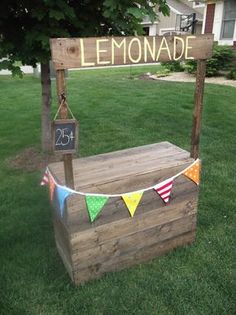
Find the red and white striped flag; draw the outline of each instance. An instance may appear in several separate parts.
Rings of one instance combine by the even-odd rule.
[[[44,173],[43,177],[40,184],[41,186],[48,185],[49,181],[49,177],[47,169],[46,169]]]
[[[172,189],[174,179],[172,178],[170,178],[158,184],[154,187],[155,191],[158,193],[165,203],[168,203]]]

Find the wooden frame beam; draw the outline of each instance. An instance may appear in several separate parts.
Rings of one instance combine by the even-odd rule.
[[[74,189],[74,180],[73,171],[72,158],[72,154],[70,153],[66,153],[68,154],[63,154],[64,169],[65,179],[65,184],[72,189]],[[65,78],[65,71],[63,70],[57,70],[56,73],[57,92],[58,96],[58,102],[60,107],[62,101],[62,97],[65,97],[66,93]],[[61,106],[59,114],[61,119],[67,119],[68,117],[68,109],[65,101],[63,106]]]
[[[206,60],[198,60],[197,63],[197,71],[195,88],[194,103],[193,123],[192,126],[191,147],[191,151],[190,156],[196,160],[199,156],[200,135],[201,129],[202,110],[203,108],[203,98],[205,81],[206,67]]]

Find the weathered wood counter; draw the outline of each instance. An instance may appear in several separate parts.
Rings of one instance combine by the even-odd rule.
[[[191,243],[195,238],[198,186],[182,175],[175,179],[170,202],[166,205],[154,190],[145,192],[132,219],[121,197],[110,198],[94,223],[90,222],[84,197],[79,195],[68,196],[64,217],[60,217],[57,211],[53,211],[53,219],[56,243],[59,253],[72,280],[77,284],[100,276],[106,272],[115,271],[148,260],[165,253],[176,247]],[[112,194],[123,193],[149,187],[183,170],[193,162],[188,152],[167,142],[160,143],[84,158],[73,160],[75,189],[83,192]],[[58,183],[64,184],[64,175],[63,163],[54,163],[48,166]]]

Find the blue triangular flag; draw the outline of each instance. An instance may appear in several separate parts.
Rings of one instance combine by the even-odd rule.
[[[58,186],[56,187],[57,191],[57,196],[59,204],[60,212],[62,218],[63,216],[65,204],[65,201],[68,196],[72,194],[73,193],[66,188],[67,187]]]

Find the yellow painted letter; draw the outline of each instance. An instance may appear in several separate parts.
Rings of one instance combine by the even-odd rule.
[[[116,47],[120,49],[122,46],[123,44],[123,63],[126,64],[126,38],[125,38],[119,43],[118,44],[114,38],[110,39],[112,40],[112,45],[111,43],[112,49],[112,56],[111,61],[112,59],[112,64],[116,63],[115,62],[115,53],[114,55],[115,47]],[[120,61],[120,58],[119,59]]]
[[[128,54],[129,60],[133,62],[134,63],[138,63],[141,59],[142,55],[141,51],[142,52],[140,40],[137,38],[133,38],[130,42],[128,48]],[[136,59],[134,59],[131,55],[132,46],[134,42],[137,42],[138,50],[138,55]],[[135,50],[134,50],[135,52],[137,51]]]
[[[146,63],[148,59],[147,56],[147,51],[148,49],[150,56],[151,54],[152,61],[155,61],[155,50],[156,44],[155,46],[156,42],[154,35],[152,38],[152,49],[151,47],[148,39],[152,37],[146,38],[148,37],[144,37],[144,60]]]
[[[81,66],[84,67],[94,66],[96,64],[93,62],[85,62],[84,48],[84,44],[83,39],[80,39],[81,56]]]
[[[174,37],[174,47],[173,58],[174,60],[178,60],[181,59],[184,53],[184,48],[185,48],[184,44],[184,40],[182,38],[175,36]],[[178,43],[178,41],[182,44],[181,47],[181,48],[176,46],[178,45]],[[177,53],[177,48],[179,48],[178,51]],[[177,56],[178,54],[178,58]]]
[[[189,39],[194,39],[197,37],[195,36],[187,36],[186,38],[186,42],[185,55],[185,59],[194,59],[194,57],[188,56],[188,50],[193,48],[187,44],[189,44]]]
[[[110,61],[104,61],[106,60],[101,61],[100,58],[100,53],[106,53],[107,51],[107,49],[100,49],[100,43],[104,42],[108,42],[110,40],[108,39],[97,39],[96,42],[96,46],[97,60],[97,64],[100,65],[105,65],[110,63]]]
[[[167,41],[165,37],[163,37],[161,43],[157,54],[156,61],[159,61],[159,58],[162,50],[166,50],[168,54],[169,60],[173,60],[172,59],[168,45]],[[163,46],[162,48],[163,44],[165,44],[164,48]]]

